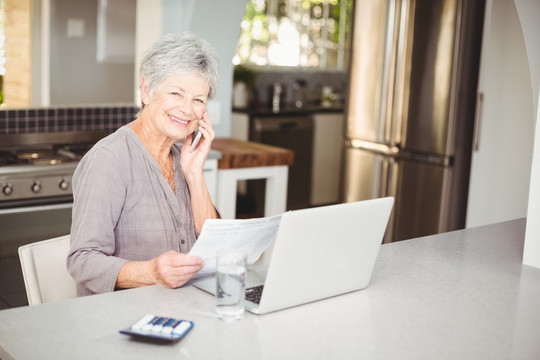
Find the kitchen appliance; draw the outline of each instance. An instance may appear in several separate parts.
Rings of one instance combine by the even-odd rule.
[[[469,172],[475,113],[475,101],[483,23],[484,1],[446,0],[361,0],[355,1],[350,83],[346,132],[343,201],[348,202],[390,196],[395,197],[395,207],[384,242],[401,240],[463,228],[465,224]]]
[[[80,159],[105,133],[101,131],[80,132],[31,133],[0,136],[0,258],[16,256],[18,247],[31,242],[68,234],[71,226],[72,193],[71,184],[72,175]]]
[[[303,114],[298,115],[258,117],[253,118],[251,129],[250,140],[261,143],[289,149],[294,152],[294,164],[289,168],[287,190],[288,188],[287,201],[287,209],[291,210],[305,208],[310,206],[311,190],[312,157],[313,141],[313,120],[310,116]],[[262,204],[264,200],[264,180],[251,182],[248,186],[255,195],[257,204]]]

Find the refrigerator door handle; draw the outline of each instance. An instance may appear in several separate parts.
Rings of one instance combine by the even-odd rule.
[[[399,147],[395,146],[391,146],[384,144],[365,141],[358,139],[349,139],[345,141],[345,146],[347,147],[369,151],[385,155],[395,156],[400,152]]]
[[[481,125],[483,114],[483,110],[484,96],[483,92],[478,91],[477,96],[476,104],[475,123],[474,130],[473,143],[474,151],[479,151],[481,131]]]
[[[391,0],[387,2],[387,16],[384,41],[383,60],[382,70],[383,68],[380,101],[381,105],[380,109],[378,122],[379,126],[377,130],[377,138],[379,142],[391,142],[392,122],[391,124],[394,82],[397,50],[397,45],[399,25],[398,19],[399,17],[399,8],[396,0]]]
[[[412,57],[412,51],[414,28],[414,15],[415,1],[405,0],[398,1],[398,16],[396,18],[399,24],[399,30],[396,41],[396,57],[393,102],[392,106],[393,110],[389,123],[392,124],[390,143],[394,144],[402,144],[405,136],[403,132],[407,125],[410,78],[410,72]]]

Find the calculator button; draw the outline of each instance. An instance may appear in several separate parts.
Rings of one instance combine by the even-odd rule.
[[[141,328],[141,330],[146,331],[151,331],[154,325],[158,320],[159,322],[160,317],[156,316],[154,316],[153,319],[146,324]]]
[[[151,321],[156,316],[148,314],[146,315],[133,325],[130,327],[134,330],[139,330],[145,325]]]
[[[190,322],[184,321],[182,321],[179,325],[174,328],[174,334],[182,334],[187,330],[188,330],[190,326]]]
[[[161,333],[165,334],[169,334],[172,333],[173,329],[172,324],[177,322],[177,320],[170,318],[163,324],[163,327],[161,331]]]
[[[160,333],[162,330],[163,326],[167,321],[168,323],[169,318],[160,317],[154,324],[151,330],[151,331],[155,333]]]
[[[174,328],[179,325],[182,321],[183,320],[176,320],[176,319],[169,325],[173,328]]]

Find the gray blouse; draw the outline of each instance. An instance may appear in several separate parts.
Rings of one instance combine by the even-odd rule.
[[[195,242],[198,235],[195,229],[188,186],[180,166],[180,148],[175,144],[172,149],[176,188],[176,195],[163,176],[159,165],[132,130],[125,126],[100,141],[89,151],[79,163],[72,179],[74,201],[73,205],[71,235],[71,245],[67,260],[68,270],[77,283],[77,292],[79,296],[113,291],[119,271],[125,263],[131,260],[149,260],[169,250],[188,253]]]

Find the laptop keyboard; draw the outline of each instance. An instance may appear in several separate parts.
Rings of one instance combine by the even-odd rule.
[[[265,285],[261,285],[252,287],[246,289],[246,300],[258,304],[260,303],[261,296],[263,291],[263,286]]]

